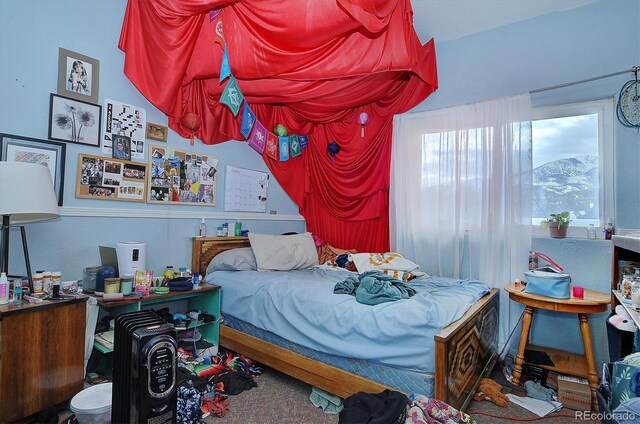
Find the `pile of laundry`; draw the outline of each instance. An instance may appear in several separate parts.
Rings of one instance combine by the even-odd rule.
[[[177,381],[178,389],[177,422],[181,424],[201,424],[202,420],[210,415],[221,417],[229,413],[229,395],[236,395],[257,386],[254,378],[262,374],[263,369],[252,360],[244,356],[221,348],[216,354],[210,357],[196,356],[181,347],[178,351],[178,364]]]

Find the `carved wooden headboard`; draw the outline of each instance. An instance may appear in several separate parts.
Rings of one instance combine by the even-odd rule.
[[[192,262],[191,266],[192,272],[198,272],[204,278],[207,267],[213,257],[222,252],[231,249],[250,246],[248,237],[194,237],[192,240]]]

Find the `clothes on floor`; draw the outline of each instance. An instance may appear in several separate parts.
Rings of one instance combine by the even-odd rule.
[[[202,358],[194,356],[189,352],[181,348],[178,351],[178,369],[177,373],[178,397],[177,422],[181,424],[201,424],[203,418],[209,415],[221,417],[229,412],[229,403],[228,396],[238,394],[253,387],[258,387],[253,378],[263,373],[263,369],[250,359],[232,352],[221,349],[216,355],[209,358]]]
[[[316,387],[312,387],[312,390],[309,398],[311,402],[314,406],[322,409],[324,413],[331,414],[337,414],[341,412],[344,408],[343,403],[341,398]]]
[[[456,409],[442,401],[414,393],[408,396],[410,402],[407,407],[407,411],[405,424],[454,424],[459,423],[476,424],[476,421],[467,414]]]
[[[406,412],[406,407],[409,403],[409,399],[402,393],[395,391],[388,390],[375,394],[360,392],[350,396],[344,400],[344,408],[339,414],[339,424],[400,424],[405,422]]]

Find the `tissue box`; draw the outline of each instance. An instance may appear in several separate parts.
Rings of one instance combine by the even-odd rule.
[[[563,407],[579,411],[591,411],[591,391],[587,380],[582,378],[573,377],[564,375],[558,375],[557,379],[558,391],[558,401],[562,403]]]

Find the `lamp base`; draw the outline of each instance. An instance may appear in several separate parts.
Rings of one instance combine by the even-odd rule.
[[[10,227],[9,222],[9,215],[2,215],[2,223],[1,228],[2,240],[2,244],[0,244],[0,272],[5,272],[9,278],[9,242],[10,236],[9,231]],[[20,226],[21,237],[26,270],[29,283],[29,289],[32,294],[33,292],[33,282],[28,250],[25,227],[24,226]],[[10,276],[13,278],[25,278],[20,276]]]

